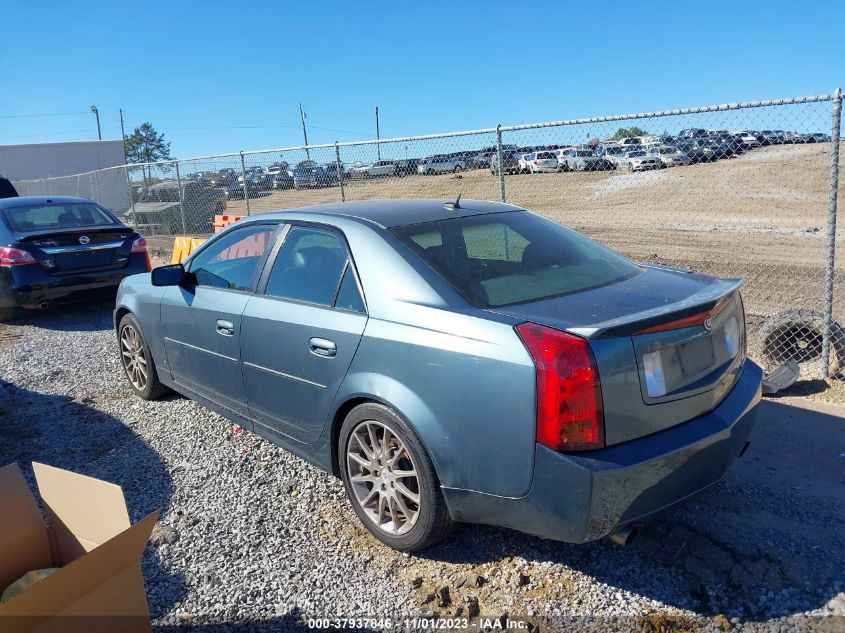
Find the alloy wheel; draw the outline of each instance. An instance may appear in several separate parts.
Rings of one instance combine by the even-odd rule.
[[[394,536],[406,534],[415,526],[420,514],[420,489],[418,475],[410,453],[401,438],[383,423],[372,420],[364,420],[358,424],[349,437],[346,452],[346,467],[354,498],[366,517],[381,531]]]
[[[140,334],[133,325],[129,324],[123,326],[120,337],[122,361],[128,378],[132,384],[137,390],[142,391],[146,388],[148,377],[147,361]]]

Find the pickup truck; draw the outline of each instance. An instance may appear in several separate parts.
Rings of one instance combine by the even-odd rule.
[[[177,180],[160,182],[141,190],[137,202],[125,212],[122,219],[129,225],[148,235],[160,234],[205,233],[213,232],[214,215],[223,213],[227,207],[225,193],[218,189],[203,186],[200,182],[191,181],[181,182],[181,196]]]

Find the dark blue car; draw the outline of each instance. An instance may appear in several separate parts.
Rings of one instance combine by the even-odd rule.
[[[125,225],[107,209],[92,201],[83,198],[58,197],[15,197],[0,199],[0,320],[11,318],[18,308],[44,309],[55,302],[113,294],[124,277],[151,270],[145,238]]]

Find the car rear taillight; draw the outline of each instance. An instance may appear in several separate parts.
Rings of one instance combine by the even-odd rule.
[[[144,237],[138,237],[133,243],[131,249],[131,253],[148,253],[147,243]]]
[[[28,252],[20,249],[9,247],[0,247],[0,267],[9,267],[23,265],[37,264],[37,260]]]
[[[141,253],[146,254],[146,262],[147,270],[150,271],[152,270],[151,262],[147,245],[146,239],[143,237],[138,237],[133,243],[130,252],[133,254],[139,254]]]
[[[515,328],[531,355],[536,367],[537,407],[537,442],[556,451],[575,451],[596,449],[604,446],[604,422],[600,382],[595,360],[588,342],[582,338],[557,330],[532,323],[522,323]]]

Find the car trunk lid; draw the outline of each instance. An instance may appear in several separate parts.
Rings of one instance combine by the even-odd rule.
[[[74,231],[48,232],[40,232],[23,236],[19,241],[23,248],[31,253],[45,271],[52,275],[75,272],[115,269],[126,266],[132,245],[134,232],[127,227],[82,227]]]
[[[662,267],[645,266],[642,273],[615,283],[565,296],[495,309],[501,314],[567,331],[588,339],[595,355],[601,382],[605,415],[605,436],[608,445],[630,440],[670,427],[712,410],[730,390],[739,374],[744,356],[744,317],[738,291],[743,283],[737,279],[724,280]]]

